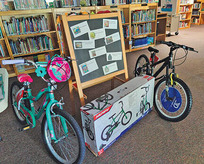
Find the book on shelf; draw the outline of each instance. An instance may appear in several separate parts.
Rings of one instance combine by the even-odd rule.
[[[136,10],[131,13],[132,24],[133,23],[141,22],[152,21],[156,19],[156,13],[155,9],[150,9],[148,10]]]
[[[63,3],[63,7],[73,7],[77,6],[77,0],[63,0],[62,3]]]
[[[3,38],[3,34],[1,28],[0,29],[0,38]]]
[[[41,16],[32,17],[34,16],[27,17],[15,18],[14,16],[10,18],[10,20],[9,21],[3,20],[3,23],[6,33],[8,36],[13,35],[19,35],[24,34],[37,33],[50,31],[49,30],[47,18],[43,15],[39,15]]]
[[[48,7],[45,0],[14,0],[14,4],[15,10],[23,10],[38,9],[46,9]]]
[[[123,30],[124,38],[128,38],[129,36],[129,31],[130,33],[129,29],[129,25],[123,25]]]
[[[5,57],[5,55],[2,45],[0,43],[0,57]]]
[[[9,6],[7,0],[1,0],[0,3],[0,11],[5,11],[9,10]]]
[[[15,40],[9,40],[9,41],[13,55],[17,55],[24,54],[33,53],[43,51],[49,50],[53,50],[54,49],[53,44],[51,38],[45,35],[43,35],[41,36],[29,37],[25,39],[22,39],[18,38],[18,39],[14,41]]]
[[[142,35],[151,33],[152,31],[152,23],[150,22],[142,24],[136,24],[132,25],[132,36]]]

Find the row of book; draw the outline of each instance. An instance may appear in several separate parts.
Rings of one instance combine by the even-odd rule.
[[[124,38],[128,38],[130,35],[129,25],[123,25],[123,30]]]
[[[47,7],[46,0],[14,0],[14,4],[15,10],[23,10],[38,9],[46,9]]]
[[[7,0],[1,0],[0,3],[0,11],[5,11],[9,10],[9,6]]]
[[[181,6],[179,10],[181,12],[186,12],[190,11],[190,7],[188,6]]]
[[[182,20],[187,19],[187,15],[185,14],[180,14],[180,20]]]
[[[125,23],[125,18],[124,13],[125,12],[121,11],[121,17],[122,23]]]
[[[5,55],[2,45],[0,43],[0,58],[3,57],[5,57]]]
[[[29,56],[21,58],[14,58],[17,59],[22,59],[31,60],[35,62],[41,61],[42,62],[48,62],[50,59],[50,55],[48,54],[39,54],[41,55]],[[18,72],[24,72],[31,69],[34,69],[34,66],[28,66],[20,64],[16,64],[16,69],[17,67]]]
[[[8,36],[12,35],[16,35],[32,33],[44,32],[49,31],[47,19],[44,15],[38,15],[40,16],[32,17],[34,16],[28,17],[23,17],[19,18],[11,17],[9,21],[4,20],[3,23],[5,30]]]
[[[191,2],[191,0],[180,0],[180,4],[190,4]]]
[[[112,5],[127,4],[134,4],[149,3],[155,3],[158,1],[156,0],[106,0],[106,5]]]
[[[195,8],[196,9],[201,7],[201,3],[194,3],[193,8]]]
[[[146,37],[142,38],[134,39],[132,41],[132,49],[145,46],[149,45],[154,44],[154,37]]]
[[[132,23],[143,22],[148,21],[152,21],[156,19],[156,13],[155,9],[152,9],[148,10],[137,10],[131,13]]]
[[[135,25],[134,24],[131,28],[132,32],[132,36],[135,36],[140,35],[147,34],[152,32],[152,23],[150,22],[148,23],[141,24]]]
[[[192,23],[199,23],[199,20],[201,19],[197,18],[194,17],[192,20]]]
[[[63,7],[72,7],[77,6],[77,0],[63,0]]]
[[[179,22],[179,28],[188,27],[188,23],[184,22]]]
[[[193,12],[192,10],[192,15],[199,15],[199,11],[198,10],[194,10]]]
[[[25,54],[38,52],[42,51],[51,50],[53,49],[53,45],[51,40],[52,39],[47,36],[40,36],[36,37],[31,37],[24,39],[20,39],[20,38],[17,40],[16,41],[10,40],[9,41],[12,51],[12,52],[14,55]]]

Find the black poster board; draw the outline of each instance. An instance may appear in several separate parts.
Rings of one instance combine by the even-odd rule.
[[[107,61],[107,57],[106,54],[96,57],[95,58],[96,62],[98,66],[98,69],[94,71],[83,76],[81,71],[79,67],[86,63],[87,61],[91,60],[89,52],[91,50],[105,46],[105,49],[109,55],[109,59],[111,55],[110,54],[112,52],[121,52],[121,56],[122,54],[121,39],[117,41],[110,44],[106,45],[105,40],[105,35],[104,38],[102,38],[94,40],[95,42],[95,48],[89,49],[75,49],[73,46],[75,55],[75,56],[77,63],[78,66],[80,79],[82,83],[97,78],[104,76],[105,76],[104,72],[102,68],[103,66],[116,62],[118,69],[119,70],[114,71],[114,72],[125,69],[124,68],[124,66],[123,57],[122,60],[117,60]],[[68,24],[69,28],[75,25],[79,24],[83,22],[87,22],[89,27],[91,31],[104,28],[103,27],[103,20],[116,20],[117,22],[117,29],[104,29],[105,31],[106,36],[108,36],[114,34],[118,32],[119,34],[119,28],[118,17],[111,17],[109,18],[102,18],[85,20],[71,21],[68,22]],[[89,40],[89,33],[86,33],[82,35],[75,38],[74,37],[72,30],[70,29],[72,43],[74,47],[74,40]]]

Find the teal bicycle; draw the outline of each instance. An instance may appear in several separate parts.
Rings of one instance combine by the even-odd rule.
[[[54,91],[56,88],[56,82],[62,82],[66,81],[70,78],[71,74],[71,70],[68,62],[71,58],[63,58],[59,56],[55,56],[48,62],[34,62],[30,60],[3,60],[2,63],[5,64],[18,64],[31,65],[35,66],[36,70],[35,71],[38,77],[41,77],[47,84],[47,88],[41,89],[37,96],[33,96],[30,85],[34,80],[27,74],[22,74],[18,75],[18,81],[12,82],[10,93],[11,101],[14,113],[17,119],[24,126],[19,130],[22,131],[27,130],[36,127],[36,122],[45,112],[42,122],[41,127],[42,137],[46,148],[55,161],[59,163],[82,163],[85,156],[85,144],[83,136],[81,129],[75,119],[68,113],[63,110],[63,104],[64,106],[63,98],[59,101],[55,100]],[[42,97],[44,99],[39,108],[37,110],[34,104]],[[45,79],[44,77],[48,73],[51,78]]]

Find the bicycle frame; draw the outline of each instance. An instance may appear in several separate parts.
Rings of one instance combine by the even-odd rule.
[[[45,109],[46,109],[46,116],[49,130],[50,130],[51,139],[52,139],[57,142],[56,136],[55,135],[53,126],[51,118],[51,110],[55,104],[58,104],[58,102],[59,101],[55,100],[54,95],[52,88],[52,86],[48,85],[48,87],[41,90],[37,95],[36,97],[32,96],[31,89],[29,88],[24,91],[25,92],[27,92],[27,97],[23,97],[22,100],[28,99],[29,100],[31,111],[22,104],[20,104],[22,108],[26,110],[26,112],[28,112],[32,118],[33,124],[32,128],[34,128],[36,125],[36,120],[38,120],[42,115]],[[36,101],[37,101],[45,94],[46,94],[46,98],[45,98],[40,110],[39,111],[39,112],[35,114],[35,110],[33,102]],[[62,118],[60,118],[61,120],[65,135],[66,134],[68,133],[68,128],[67,128],[65,120]],[[62,108],[61,105],[60,108]]]
[[[155,60],[152,60],[150,65],[151,69],[151,76],[155,77],[156,78],[160,73],[160,71],[161,73],[166,66],[166,76],[170,75],[169,74],[169,68],[173,69],[172,73],[173,72],[174,74],[174,67],[172,65],[172,59],[174,48],[171,48],[169,54],[169,56],[160,60],[156,62],[153,61]],[[153,74],[153,67],[161,63],[162,63],[163,63],[161,67]],[[155,54],[154,51],[151,55],[151,57],[153,56],[154,58]]]

